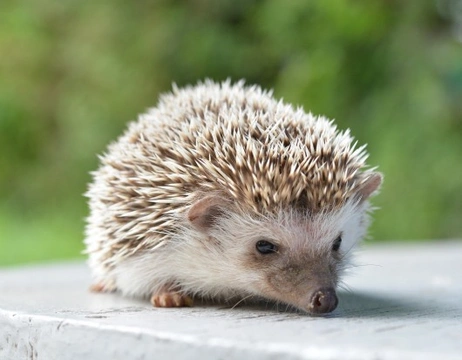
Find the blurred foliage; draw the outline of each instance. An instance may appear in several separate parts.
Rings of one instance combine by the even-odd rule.
[[[386,175],[383,191],[373,202],[379,207],[371,233],[377,239],[436,239],[462,236],[462,47],[451,34],[451,19],[438,14],[437,4],[431,1],[363,0],[309,1],[192,0],[188,1],[144,1],[99,0],[95,1],[1,0],[0,8],[0,265],[77,256],[82,249],[84,218],[88,212],[82,195],[90,178],[89,171],[97,167],[97,157],[137,114],[156,104],[159,93],[169,90],[172,82],[182,85],[206,78],[236,80],[242,78],[275,89],[275,95],[313,112],[335,118],[340,128],[350,128],[360,143],[369,143],[370,161]]]

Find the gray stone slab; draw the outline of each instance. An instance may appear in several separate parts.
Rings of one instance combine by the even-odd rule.
[[[202,305],[191,308],[173,309],[155,309],[145,302],[122,298],[114,294],[93,294],[86,291],[91,281],[89,272],[84,263],[69,263],[5,269],[0,270],[0,359],[153,359],[158,358],[179,359],[443,359],[462,359],[462,242],[453,241],[422,244],[384,244],[367,247],[358,253],[356,264],[345,279],[346,290],[340,291],[340,303],[337,310],[325,317],[313,317],[303,314],[287,312],[270,304],[237,307]]]

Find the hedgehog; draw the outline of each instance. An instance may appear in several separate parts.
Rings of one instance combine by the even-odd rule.
[[[332,121],[323,116],[317,116],[273,98],[272,92],[256,86],[248,86],[242,81],[217,83],[208,80],[179,89],[175,84],[172,91],[161,96],[158,105],[139,116],[100,158],[101,164],[88,188],[90,214],[87,219],[85,244],[94,280],[91,290],[106,292],[116,291],[125,296],[147,299],[156,307],[190,307],[195,299],[206,299],[226,303],[253,300],[283,304],[310,314],[324,314],[333,311],[338,303],[336,292],[341,277],[351,260],[352,249],[365,237],[372,208],[368,199],[379,191],[383,175],[365,164],[368,156],[365,146],[358,146],[348,130],[340,131]]]

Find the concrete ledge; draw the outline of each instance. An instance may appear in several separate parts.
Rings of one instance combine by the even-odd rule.
[[[0,359],[99,359],[150,359],[154,358],[183,359],[379,359],[460,359],[462,352],[462,242],[438,242],[430,244],[384,244],[366,248],[358,254],[356,266],[345,280],[349,290],[340,292],[340,307],[327,317],[312,317],[302,314],[285,312],[271,305],[230,307],[204,305],[182,309],[154,309],[147,303],[123,298],[112,294],[92,294],[86,291],[90,281],[87,267],[82,262],[0,270]]]

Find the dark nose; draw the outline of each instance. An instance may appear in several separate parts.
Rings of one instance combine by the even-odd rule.
[[[336,308],[338,303],[338,299],[335,292],[334,288],[322,288],[315,291],[311,298],[308,308],[308,312],[315,314],[320,314],[332,312]]]

